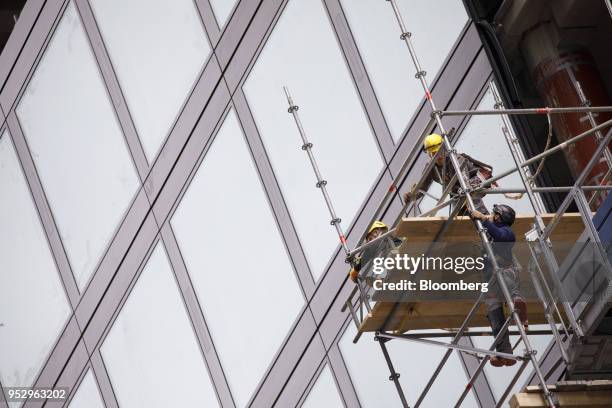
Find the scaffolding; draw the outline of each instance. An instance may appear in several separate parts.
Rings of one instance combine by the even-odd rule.
[[[490,359],[495,356],[520,361],[520,366],[496,404],[502,405],[525,369],[531,364],[548,407],[557,407],[557,402],[548,385],[528,335],[543,334],[551,335],[564,363],[570,364],[568,349],[574,341],[586,335],[570,301],[564,296],[562,283],[559,276],[560,268],[550,240],[550,234],[563,218],[572,203],[576,204],[590,242],[594,243],[597,254],[608,275],[612,277],[612,269],[596,228],[593,223],[590,205],[598,194],[606,194],[612,187],[608,181],[612,171],[612,155],[608,148],[612,138],[612,119],[597,125],[593,116],[593,112],[611,112],[611,106],[590,107],[582,94],[583,107],[574,107],[519,109],[505,109],[493,81],[489,85],[495,101],[495,110],[439,110],[434,102],[430,88],[411,41],[412,34],[407,30],[395,0],[389,0],[401,32],[400,38],[406,45],[416,72],[415,77],[420,83],[432,112],[430,119],[371,218],[368,227],[381,217],[398,195],[398,187],[406,177],[411,165],[421,153],[422,141],[436,127],[443,138],[443,149],[439,149],[428,163],[420,179],[412,188],[413,193],[427,194],[424,183],[431,172],[436,171],[435,162],[444,150],[455,174],[449,182],[443,182],[442,194],[431,209],[418,215],[420,219],[434,215],[443,208],[450,207],[448,218],[434,236],[432,243],[440,241],[464,206],[470,213],[476,210],[473,194],[525,193],[534,211],[532,229],[525,235],[535,267],[529,273],[550,330],[527,330],[522,323],[507,285],[503,278],[487,232],[480,220],[472,220],[485,252],[492,264],[493,276],[497,281],[509,313],[501,329],[488,349],[477,348],[459,343],[463,336],[484,335],[491,332],[467,330],[470,322],[484,301],[485,293],[481,292],[458,328],[446,333],[396,333],[385,330],[387,321],[380,326],[384,329],[375,332],[374,338],[379,344],[390,373],[389,380],[393,381],[403,407],[409,406],[386,344],[390,340],[396,339],[443,347],[447,349],[415,403],[415,408],[420,406],[454,350],[480,357],[480,363],[469,379],[455,406],[460,406]],[[514,167],[486,180],[476,187],[471,186],[463,170],[459,155],[451,142],[452,131],[447,132],[442,121],[444,116],[500,115],[502,122],[501,129],[514,162]],[[550,115],[584,111],[591,128],[528,159],[523,158],[509,119],[509,115],[546,115],[550,127]],[[414,194],[407,200],[387,232],[366,243],[367,227],[354,249],[350,250],[326,187],[327,181],[323,179],[298,114],[298,108],[285,86],[284,90],[289,106],[288,112],[292,114],[303,143],[301,147],[307,154],[317,179],[316,187],[321,190],[331,217],[330,223],[335,229],[348,262],[353,262],[356,256],[369,249],[381,249],[396,233],[404,215],[420,212],[418,194]],[[531,166],[581,140],[594,135],[599,143],[597,149],[572,186],[554,187],[536,187]],[[372,299],[365,276],[360,275],[342,310],[348,310],[358,330],[353,342],[358,341],[363,332],[363,323],[372,312]],[[543,206],[536,194],[546,192],[568,192],[553,217],[545,216]],[[584,185],[587,176],[603,156],[609,169],[597,186]],[[506,332],[520,336],[519,342],[514,345],[512,354],[496,351],[495,346]],[[523,187],[518,189],[493,188],[494,182],[516,172],[519,174]],[[555,290],[551,289],[542,270],[542,263],[550,273]],[[523,343],[525,350],[522,355],[513,353],[519,343]],[[437,337],[453,337],[449,343],[430,339]],[[386,319],[391,317],[400,300],[394,303],[393,308]],[[451,194],[458,183],[460,194]],[[510,325],[516,326],[516,331],[510,331]],[[608,127],[607,134],[601,133]],[[563,314],[557,305],[561,305]]]

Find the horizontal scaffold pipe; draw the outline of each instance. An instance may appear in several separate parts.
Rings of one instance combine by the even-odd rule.
[[[440,116],[465,116],[488,115],[499,115],[503,114],[508,115],[555,114],[587,112],[608,112],[612,111],[612,106],[601,106],[597,107],[573,107],[551,108],[546,107],[542,108],[510,109],[475,110],[456,110],[440,111]]]
[[[527,189],[523,188],[486,188],[478,191],[487,194],[495,194],[518,193],[525,193]],[[538,193],[561,192],[567,192],[571,190],[573,186],[555,186],[553,187],[536,187],[532,188],[532,191]],[[584,186],[580,187],[583,191],[589,191],[612,190],[612,185],[604,185],[602,186]]]
[[[600,130],[612,125],[612,118],[584,132],[553,147],[521,163],[522,168],[532,164],[545,157],[564,149],[568,146]],[[503,172],[496,176],[486,180],[482,183],[481,187],[485,187],[489,186],[496,181],[517,171],[517,166]]]

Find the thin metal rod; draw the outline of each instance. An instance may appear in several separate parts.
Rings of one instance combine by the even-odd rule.
[[[452,353],[453,349],[447,349],[447,350],[434,371],[420,395],[414,407],[418,408],[425,398],[431,387]],[[480,293],[479,297],[470,310],[459,329],[455,334],[451,344],[457,344],[466,331],[468,323],[476,312],[484,300],[484,292]],[[409,334],[405,334],[405,336],[410,336]]]
[[[612,129],[610,129],[605,138],[600,141],[599,145],[591,158],[574,183],[573,190],[567,195],[553,218],[543,232],[543,238],[547,238],[551,232],[561,219],[561,215],[565,212],[567,208],[574,198],[575,193],[584,182],[593,167],[597,164],[602,153],[607,147],[612,139]],[[592,224],[590,216],[586,221]],[[612,122],[611,120],[604,123]]]
[[[443,338],[454,337],[459,331],[450,331],[448,332],[432,332],[404,333],[403,335],[407,337],[426,338]],[[492,331],[488,330],[469,330],[462,333],[462,337],[482,337],[493,336]],[[537,330],[529,330],[528,335],[551,335],[553,331],[546,329],[539,329]],[[510,336],[515,336],[519,335],[518,331],[513,330],[508,332]]]
[[[455,408],[460,407],[462,403],[472,388],[474,383],[478,377],[483,371],[486,364],[490,359],[490,356],[485,356],[481,361],[479,365],[475,371],[472,375],[463,391],[455,405]],[[495,349],[497,345],[501,340],[502,336],[504,336],[507,330],[510,323],[511,317],[509,316],[505,321],[502,327],[498,333],[495,337],[493,342],[489,349],[491,351]]]
[[[309,142],[307,138],[298,114],[298,106],[295,105],[287,87],[285,85],[283,88],[286,95],[289,106],[288,112],[292,114],[301,137],[303,143],[302,150],[306,151],[317,180],[316,186],[321,190],[331,217],[330,224],[335,227],[337,233],[341,244],[346,254],[348,254],[349,250],[346,243],[346,238],[341,226],[341,219],[337,217],[336,213],[326,187],[327,181],[323,179],[312,150],[313,145]]]
[[[403,407],[409,408],[408,404],[403,391],[400,384],[399,380],[400,374],[396,372],[396,371],[393,365],[387,349],[385,343],[387,340],[379,337],[378,333],[375,337],[375,340],[378,341],[391,374],[390,375],[389,380],[393,381],[398,392]]]
[[[440,113],[437,109],[432,96],[430,88],[425,77],[426,73],[421,67],[414,48],[410,39],[411,33],[407,32],[406,28],[397,5],[396,0],[390,0],[395,15],[401,30],[401,38],[407,46],[416,70],[416,77],[420,82],[426,98],[429,102],[433,115],[440,130],[443,136],[443,142],[462,190],[468,192],[465,196],[467,209],[471,212],[475,211],[475,207],[474,202],[470,193],[471,189],[463,173],[457,157],[457,154],[450,142],[441,119]],[[486,253],[490,260],[496,277],[510,311],[512,311],[512,316],[517,325],[526,348],[527,352],[542,386],[545,391],[544,395],[549,406],[554,408],[555,404],[546,384],[543,375],[537,362],[533,357],[535,353],[530,343],[524,328],[522,325],[513,301],[507,286],[502,276],[490,242],[485,229],[481,221],[477,219],[475,223]]]
[[[528,362],[527,360],[524,360],[518,370],[515,374],[512,380],[506,388],[504,392],[500,398],[499,399],[496,405],[496,408],[501,408],[506,399],[516,383],[527,366]]]
[[[604,0],[604,2],[606,5],[611,18],[612,18],[612,4],[610,0]]]
[[[488,115],[519,115],[542,114],[558,114],[584,112],[608,112],[612,111],[612,106],[601,106],[599,107],[571,107],[549,108],[548,107],[540,108],[510,109],[477,110],[456,110],[440,111],[440,116],[465,116]]]
[[[518,193],[525,193],[527,189],[523,188],[488,188],[477,191],[487,194],[495,194]],[[558,192],[567,192],[572,190],[573,186],[560,186],[556,187],[535,187],[531,189],[535,193]],[[612,190],[612,185],[604,185],[602,186],[582,186],[578,188],[584,191],[599,191]]]
[[[408,337],[399,334],[383,333],[382,332],[377,335],[380,337],[390,339],[398,339],[415,342],[457,350],[468,353],[495,356],[517,360],[522,360],[526,358],[509,353],[506,353],[490,350],[466,346],[456,344],[424,339],[425,338]]]
[[[520,166],[525,167],[530,165],[545,157],[564,149],[570,145],[602,129],[612,125],[612,118],[592,128],[549,149],[544,151],[543,152],[524,161]],[[482,188],[489,186],[500,179],[516,172],[517,168],[515,167],[484,181],[481,185]]]

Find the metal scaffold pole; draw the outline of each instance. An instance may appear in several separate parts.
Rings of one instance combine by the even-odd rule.
[[[348,255],[350,252],[346,243],[346,237],[340,224],[342,220],[337,216],[327,189],[327,181],[322,176],[312,150],[313,144],[308,139],[305,132],[298,114],[299,107],[295,105],[287,87],[283,87],[289,106],[288,111],[293,117],[297,127],[303,143],[301,147],[307,154],[317,180],[316,187],[320,189],[326,203],[331,218],[330,223],[335,229],[344,252]]]
[[[457,156],[456,152],[448,139],[444,126],[441,120],[441,113],[437,108],[434,102],[429,86],[425,77],[427,73],[422,69],[411,41],[411,33],[407,31],[397,4],[395,0],[390,0],[395,15],[401,31],[400,37],[406,44],[416,71],[415,76],[420,82],[437,124],[443,136],[443,142],[446,149],[461,188],[465,194],[466,205],[469,211],[475,211],[475,206],[470,193],[471,189],[464,177]],[[518,328],[521,338],[526,349],[526,356],[531,362],[542,387],[547,404],[551,407],[555,407],[556,405],[552,394],[546,385],[546,381],[535,357],[536,352],[533,348],[519,317],[518,312],[506,284],[500,275],[500,270],[498,265],[490,242],[485,229],[480,220],[475,220],[477,230],[487,254],[493,266],[494,272],[506,303]]]
[[[502,115],[502,132],[505,138],[526,192],[535,214],[536,223],[535,226],[539,238],[544,228],[544,223],[542,217],[542,210],[539,202],[533,191],[534,181],[528,167],[521,167],[522,159],[519,155],[517,147],[518,141],[510,131],[512,128],[507,115]],[[555,341],[566,364],[569,362],[569,359],[556,325],[553,314],[551,309],[554,307],[562,324],[563,322],[562,318],[556,307],[555,300],[544,276],[534,276],[533,282],[536,287],[538,294],[542,295],[541,301],[544,307],[545,316],[553,333]],[[574,314],[570,303],[562,296],[563,305],[573,330],[580,332],[581,329]],[[489,86],[495,101],[496,107],[503,111],[503,105],[501,99],[493,82],[491,82]],[[546,241],[539,239],[540,248],[546,255],[547,260],[555,257]],[[549,261],[549,267],[554,268],[551,272],[557,276],[558,270],[558,266],[556,262]],[[534,260],[537,264],[537,259],[534,255]],[[538,266],[537,270],[541,272],[541,270]],[[559,286],[559,291],[563,288]]]

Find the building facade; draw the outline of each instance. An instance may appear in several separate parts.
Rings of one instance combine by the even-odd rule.
[[[4,386],[69,387],[69,400],[44,406],[91,407],[219,406],[228,407],[356,407],[401,406],[382,355],[370,335],[353,344],[355,329],[342,306],[352,289],[346,262],[296,129],[282,87],[287,85],[295,100],[350,246],[356,245],[373,212],[421,134],[427,129],[431,113],[416,79],[389,2],[353,0],[172,0],[27,0],[0,57],[0,207],[0,383]],[[399,1],[439,106],[443,109],[493,108],[494,102],[488,87],[499,68],[477,26],[473,1]],[[503,170],[512,166],[510,153],[497,147],[504,142],[497,117],[444,118],[459,148]],[[410,402],[414,402],[443,352],[424,346],[390,345]],[[472,357],[454,355],[425,401],[425,406],[452,405],[478,363]],[[511,375],[488,369],[463,406],[493,406]],[[403,191],[418,179],[427,159],[419,156],[399,190]],[[392,221],[401,208],[399,194],[385,217]],[[512,203],[521,213],[531,211],[525,199]],[[533,341],[543,351],[551,339],[541,335]],[[518,176],[504,182],[506,187],[519,186]],[[555,196],[541,199],[554,207]],[[528,154],[538,149],[523,143]],[[552,178],[550,167],[541,176]]]

